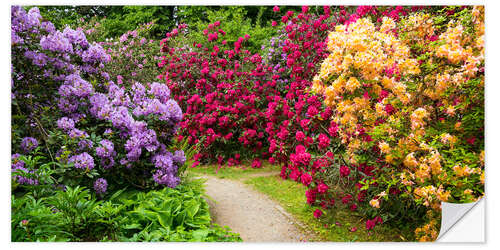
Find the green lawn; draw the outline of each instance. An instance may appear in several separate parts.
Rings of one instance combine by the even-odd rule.
[[[254,169],[250,167],[241,166],[225,167],[218,169],[216,165],[202,166],[187,169],[189,174],[198,175],[211,175],[223,179],[239,180],[276,201],[290,214],[302,224],[306,229],[306,231],[315,232],[316,238],[312,241],[333,241],[337,242],[356,241],[403,241],[412,240],[412,232],[406,231],[402,231],[384,224],[376,226],[371,232],[366,230],[366,220],[357,214],[352,212],[347,208],[337,208],[334,210],[323,211],[323,216],[318,220],[313,215],[314,208],[307,204],[305,195],[306,187],[299,183],[289,180],[284,180],[280,178],[278,174],[267,176],[254,176],[260,174],[270,174],[280,172],[280,167],[263,163],[264,167],[260,169]],[[358,230],[350,232],[354,228]]]
[[[278,172],[282,169],[278,166],[271,165],[265,161],[262,168],[257,169],[249,167],[244,165],[234,166],[229,167],[225,166],[218,168],[218,165],[210,165],[198,166],[194,168],[188,168],[187,172],[200,175],[210,175],[215,176],[221,179],[230,179],[235,180],[243,178],[247,178],[255,174],[264,174],[269,173]]]

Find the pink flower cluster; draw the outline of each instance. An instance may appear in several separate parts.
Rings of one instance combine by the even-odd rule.
[[[380,216],[376,216],[374,219],[368,220],[366,222],[366,229],[369,230],[373,229],[376,225],[384,223],[383,222],[383,221],[381,217]]]

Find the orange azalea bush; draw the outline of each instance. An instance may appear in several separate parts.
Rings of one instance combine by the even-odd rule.
[[[362,190],[368,190],[367,202],[380,216],[394,208],[390,199],[398,199],[427,210],[427,223],[415,231],[417,239],[423,241],[435,240],[439,231],[440,201],[460,203],[475,201],[484,196],[484,11],[482,7],[467,7],[455,13],[427,14],[422,12],[414,14],[397,22],[385,16],[380,25],[375,25],[366,17],[348,25],[339,25],[329,34],[327,44],[330,54],[324,61],[318,74],[314,77],[312,91],[323,96],[325,104],[335,111],[332,120],[339,125],[339,137],[345,148],[340,157],[353,166],[361,164],[377,166],[376,176],[368,176],[359,182]],[[360,136],[360,130],[369,135]]]

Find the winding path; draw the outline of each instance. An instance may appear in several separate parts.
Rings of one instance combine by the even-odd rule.
[[[239,233],[244,242],[297,242],[304,241],[310,237],[302,233],[297,226],[302,226],[297,222],[277,203],[271,200],[266,196],[237,181],[225,179],[221,179],[211,176],[202,176],[207,179],[205,186],[206,194],[216,202],[207,198],[210,208],[212,217],[215,223],[224,226],[229,226],[233,232]]]

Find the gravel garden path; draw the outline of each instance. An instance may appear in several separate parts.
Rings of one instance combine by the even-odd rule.
[[[303,227],[300,223],[296,221],[276,202],[271,200],[266,196],[252,189],[239,181],[218,178],[206,175],[202,177],[207,179],[205,186],[206,194],[215,201],[207,199],[214,222],[222,226],[229,226],[234,232],[239,233],[244,242],[297,242],[304,241],[310,237],[301,232],[300,228]]]

